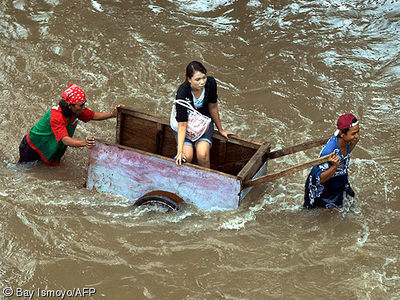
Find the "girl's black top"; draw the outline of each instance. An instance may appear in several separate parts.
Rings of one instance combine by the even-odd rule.
[[[218,98],[217,91],[217,86],[215,78],[207,75],[207,79],[205,87],[205,94],[203,104],[202,106],[196,109],[194,105],[192,92],[191,91],[190,83],[186,82],[179,87],[176,95],[176,99],[180,99],[185,100],[194,108],[199,112],[204,115],[211,117],[208,106],[209,103],[216,103]],[[176,103],[176,118],[177,122],[186,122],[188,119],[187,108],[184,107]]]

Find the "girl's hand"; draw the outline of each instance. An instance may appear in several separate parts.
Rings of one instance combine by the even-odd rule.
[[[175,157],[176,164],[179,166],[186,162],[186,159],[183,153],[184,152],[179,152]]]
[[[232,135],[234,134],[230,131],[224,130],[220,130],[219,133],[223,136],[228,139],[228,135]]]

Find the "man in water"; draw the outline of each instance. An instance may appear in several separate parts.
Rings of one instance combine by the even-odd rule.
[[[94,147],[95,141],[93,137],[89,137],[85,140],[75,139],[73,135],[79,120],[86,122],[93,120],[105,120],[111,118],[116,117],[118,104],[111,113],[96,112],[86,108],[86,96],[84,91],[75,84],[70,84],[68,88],[62,93],[62,98],[58,105],[52,107],[33,127],[27,135],[25,135],[19,147],[20,156],[19,163],[33,162],[43,160],[46,164],[57,167],[68,146],[75,147],[86,147],[90,149]]]
[[[326,207],[324,208],[342,207],[343,203],[343,195],[345,191],[349,196],[354,197],[354,192],[349,184],[347,173],[350,159],[350,153],[354,148],[360,139],[359,126],[358,121],[354,115],[347,113],[340,116],[337,122],[337,129],[334,135],[328,142],[320,153],[320,157],[330,154],[328,162],[317,166],[313,167],[306,181],[305,187],[304,202],[303,206],[307,208]]]

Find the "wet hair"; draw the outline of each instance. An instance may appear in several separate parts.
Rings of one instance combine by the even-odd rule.
[[[346,135],[347,135],[347,131],[348,132],[350,128],[345,128],[347,129],[342,129],[341,132],[342,133]],[[355,117],[352,121],[352,124],[356,123],[358,121]]]
[[[192,78],[195,72],[198,71],[204,74],[207,74],[207,71],[203,64],[197,61],[193,61],[189,63],[186,68],[186,72],[185,83],[188,82],[188,78]]]
[[[68,103],[63,99],[61,99],[59,103],[60,108],[61,106],[62,112],[62,113],[67,119],[71,117],[73,113],[69,107]]]

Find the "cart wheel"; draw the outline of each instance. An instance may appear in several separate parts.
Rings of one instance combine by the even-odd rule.
[[[163,191],[152,191],[139,198],[134,204],[135,208],[137,206],[152,207],[159,208],[166,211],[166,212],[179,210],[183,203],[183,199],[175,194],[169,192]]]

